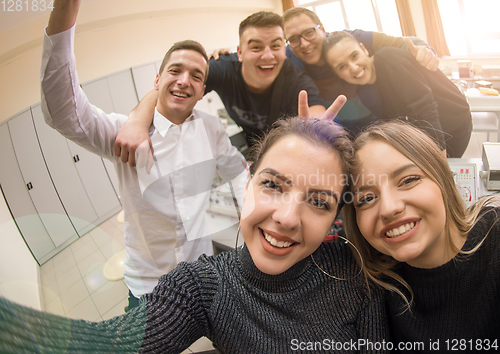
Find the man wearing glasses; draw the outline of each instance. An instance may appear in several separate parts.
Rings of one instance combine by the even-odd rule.
[[[327,64],[322,54],[323,42],[328,35],[316,13],[303,7],[295,7],[286,11],[283,15],[285,37],[288,44],[286,51],[287,57],[295,66],[309,75],[317,86],[324,100],[324,105],[328,106],[339,94],[347,95],[348,101],[338,115],[343,126],[357,132],[357,126],[361,127],[368,121],[375,119],[361,101],[354,86],[339,80]],[[434,71],[438,69],[439,60],[430,47],[421,39],[414,37],[408,40],[402,37],[393,37],[382,33],[357,30],[351,31],[345,30],[351,34],[370,51],[383,47],[392,46],[410,50],[420,64],[430,70]]]

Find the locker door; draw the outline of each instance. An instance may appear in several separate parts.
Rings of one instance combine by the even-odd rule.
[[[138,99],[140,100],[149,92],[154,89],[154,81],[157,73],[156,64],[152,63],[145,65],[141,66],[132,68],[132,73],[135,86],[137,93]]]
[[[34,128],[31,111],[26,111],[8,122],[11,137],[14,149],[24,182],[28,189],[30,196],[37,211],[55,246],[58,247],[77,234],[71,223],[58,195],[45,165]]]
[[[44,257],[56,248],[40,218],[37,213],[26,187],[20,170],[18,164],[12,144],[7,123],[0,126],[0,164],[2,167],[0,170],[0,184],[4,197],[12,215],[21,234],[35,258],[41,264]]]
[[[82,182],[99,219],[106,218],[112,214],[120,210],[121,206],[105,168],[101,157],[90,152],[69,140],[66,141],[73,156],[78,156],[79,162],[75,164]]]
[[[65,138],[45,123],[40,105],[36,105],[31,108],[37,135],[42,151],[43,156],[53,182],[64,207],[79,235],[82,236],[93,228],[98,216],[81,181],[77,168],[79,163],[78,159],[78,155],[72,155]]]

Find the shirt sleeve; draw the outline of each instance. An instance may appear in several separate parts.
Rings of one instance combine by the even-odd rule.
[[[223,89],[224,82],[226,82],[226,75],[231,74],[228,70],[230,62],[238,62],[238,58],[236,53],[232,53],[227,55],[221,55],[217,61],[212,57],[209,61],[209,72],[206,84],[206,93],[210,92],[214,90],[219,91]]]
[[[113,147],[116,134],[127,117],[119,114],[106,114],[100,109],[90,104],[79,84],[78,76],[76,70],[76,61],[73,53],[74,35],[74,25],[71,29],[51,36],[44,34],[42,63],[41,68],[41,105],[44,118],[47,124],[58,131],[64,136],[90,151],[106,158],[114,158]]]
[[[206,261],[200,260],[190,264],[182,263],[170,273],[161,277],[153,292],[142,297],[139,306],[124,314],[106,321],[92,322],[71,319],[42,312],[18,305],[0,297],[0,353],[7,353],[130,353],[144,352],[165,353],[180,353],[199,338],[208,335],[209,320],[207,312],[217,287],[217,278]]]
[[[382,75],[378,77],[378,81],[384,82],[384,85],[390,85],[393,92],[397,92],[397,97],[392,98],[395,100],[400,100],[408,109],[410,121],[419,128],[425,130],[440,145],[443,150],[446,146],[442,127],[439,119],[438,104],[435,99],[431,88],[427,84],[425,77],[421,74],[420,70],[427,70],[421,67],[408,52],[391,50],[379,50],[376,55],[376,61],[380,63],[383,68]]]
[[[407,47],[403,37],[390,36],[384,33],[378,32],[373,32],[356,29],[352,31],[345,30],[352,35],[370,51],[374,52],[380,48],[385,47],[395,47],[403,49],[408,50],[408,47]],[[416,46],[426,46],[435,53],[434,49],[430,46],[423,40],[417,37],[408,36]]]

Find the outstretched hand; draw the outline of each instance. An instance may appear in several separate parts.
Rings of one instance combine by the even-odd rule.
[[[317,117],[312,118],[327,119],[332,120],[336,117],[340,110],[346,102],[347,100],[346,96],[342,95],[339,95],[326,111],[322,115]],[[308,101],[307,91],[303,90],[299,92],[298,105],[298,114],[300,117],[305,119],[310,118],[309,114],[309,110]]]
[[[439,67],[439,58],[429,48],[422,46],[417,46],[412,42],[410,38],[406,37],[405,36],[404,40],[410,51],[420,65],[431,71],[436,71]]]

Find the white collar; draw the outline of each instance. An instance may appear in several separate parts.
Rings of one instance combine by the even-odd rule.
[[[155,109],[154,115],[153,124],[155,128],[162,137],[166,137],[165,136],[168,130],[171,126],[176,124],[171,122],[168,118],[164,117],[161,113],[158,112],[156,106]],[[192,119],[194,115],[194,111],[192,111],[190,116],[183,122],[185,122],[190,119]]]

